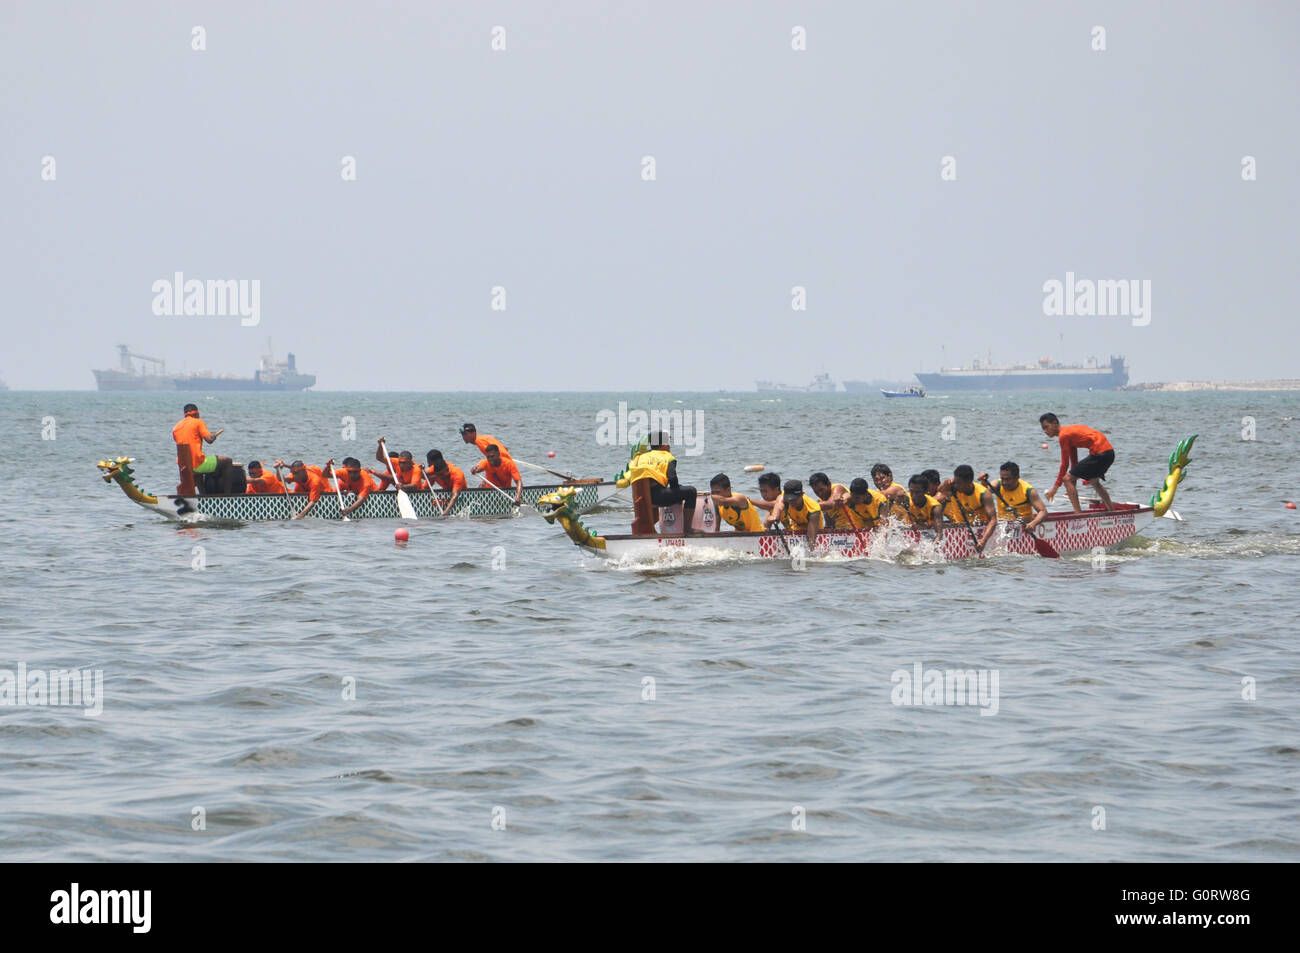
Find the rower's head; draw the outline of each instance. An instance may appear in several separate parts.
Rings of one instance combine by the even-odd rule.
[[[1053,413],[1049,412],[1041,415],[1039,419],[1041,428],[1044,433],[1050,437],[1058,437],[1060,429],[1059,418]]]
[[[431,449],[426,455],[426,461],[430,469],[439,473],[446,471],[447,465],[442,453],[436,449]]]
[[[192,403],[189,403],[185,405],[184,404],[183,413],[185,417],[199,417],[199,411],[198,406]]]
[[[248,476],[254,478],[260,478],[263,474],[262,466],[260,461],[254,460],[248,462],[245,469]]]
[[[779,475],[775,473],[764,473],[759,477],[758,482],[759,491],[763,500],[767,502],[774,502],[781,494],[781,481]]]
[[[926,482],[926,493],[931,495],[938,491],[942,481],[939,471],[935,469],[926,469],[919,474]]]
[[[804,508],[804,494],[802,481],[793,479],[785,481],[783,488],[783,498],[786,505],[797,510]]]
[[[1007,461],[1002,464],[1000,468],[1000,480],[1001,486],[1014,491],[1019,485],[1019,479],[1020,469],[1017,463],[1011,461]]]
[[[871,469],[871,477],[877,488],[882,491],[888,488],[893,482],[893,477],[892,472],[888,466],[882,463],[876,463]]]
[[[917,474],[910,477],[908,481],[908,489],[912,502],[917,505],[922,504],[927,493],[928,483],[926,477],[922,474]]]
[[[828,500],[831,494],[831,484],[827,474],[818,472],[811,475],[809,479],[809,486],[820,500]]]
[[[360,461],[356,458],[352,457],[346,457],[342,462],[343,467],[348,473],[350,477],[355,478],[359,476],[361,465]]]
[[[726,495],[731,495],[731,484],[728,476],[724,473],[720,473],[711,479],[710,484],[710,491],[713,493],[718,493]]]
[[[971,494],[974,490],[974,472],[972,466],[963,464],[956,467],[953,473],[953,484],[955,489],[962,494]]]
[[[866,479],[860,477],[852,480],[849,486],[850,496],[851,502],[855,504],[866,503],[870,495],[870,489]]]
[[[405,472],[410,470],[413,464],[413,456],[410,451],[401,451],[397,456],[396,460],[397,468]]]
[[[651,434],[648,439],[650,448],[657,451],[667,451],[670,449],[669,436],[666,432],[658,432],[660,433]]]
[[[461,427],[459,431],[465,443],[470,444],[474,443],[477,437],[477,433],[476,426],[472,423],[466,422]]]
[[[499,445],[491,444],[485,448],[486,458],[491,466],[496,467],[500,465],[501,458]]]
[[[289,465],[289,469],[295,479],[300,482],[305,482],[307,479],[307,472],[303,461],[300,459],[292,461]]]

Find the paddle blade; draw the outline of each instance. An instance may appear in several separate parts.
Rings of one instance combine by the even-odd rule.
[[[415,510],[413,504],[404,490],[397,488],[397,499],[399,512],[402,518],[414,520],[418,518]]]
[[[1031,534],[1030,538],[1037,553],[1041,556],[1047,558],[1060,558],[1059,553],[1047,542]]]

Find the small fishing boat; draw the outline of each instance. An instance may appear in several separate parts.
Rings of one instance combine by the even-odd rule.
[[[148,494],[135,485],[131,458],[120,457],[115,460],[98,462],[104,482],[116,482],[131,501],[167,519],[187,523],[217,522],[232,523],[283,521],[291,518],[306,506],[309,497],[304,493],[175,496]],[[405,491],[418,518],[458,517],[475,519],[509,517],[518,512],[501,490],[474,487],[461,491],[454,507],[444,513],[451,496],[451,491]],[[575,512],[584,512],[610,499],[618,490],[614,483],[595,479],[562,484],[524,486],[520,505],[534,505],[542,498],[563,489],[572,489]],[[400,518],[396,491],[372,492],[359,508],[348,515],[348,520]],[[338,494],[321,497],[305,519],[341,520]],[[342,497],[345,508],[355,501],[353,494],[343,493]]]
[[[905,551],[927,552],[945,560],[961,560],[976,555],[975,534],[964,524],[945,524],[941,545],[936,545],[933,531],[912,529],[892,522],[873,530],[838,530],[819,533],[810,552],[805,534],[789,531],[745,532],[723,531],[690,535],[595,534],[580,522],[576,490],[571,487],[560,487],[541,497],[535,507],[548,522],[558,522],[570,539],[582,549],[605,557],[645,560],[666,552],[714,550],[761,558],[789,559],[796,553],[816,557],[864,558],[874,555],[898,555]],[[1009,552],[1026,555],[1105,550],[1116,546],[1149,527],[1157,517],[1182,519],[1170,508],[1188,462],[1195,435],[1182,441],[1169,459],[1169,472],[1159,493],[1153,495],[1147,505],[1117,502],[1111,511],[1094,502],[1081,513],[1051,511],[1030,537],[1019,522],[999,520],[999,529],[985,553]]]
[[[900,391],[894,391],[881,389],[882,395],[888,398],[904,398],[908,397],[921,398],[926,396],[925,388],[921,386],[909,386]]]

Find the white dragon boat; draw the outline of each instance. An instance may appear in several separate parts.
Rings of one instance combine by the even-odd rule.
[[[797,553],[812,557],[837,556],[850,560],[905,551],[930,551],[946,560],[960,560],[977,555],[974,533],[964,525],[945,524],[941,546],[936,546],[934,532],[907,528],[895,522],[873,530],[821,532],[810,551],[805,533],[786,531],[748,532],[720,531],[706,534],[678,535],[595,534],[582,524],[577,494],[573,487],[559,487],[542,496],[534,506],[548,522],[558,522],[570,539],[582,549],[602,556],[633,561],[651,560],[661,553],[700,550],[722,551],[760,558],[789,559]],[[1107,550],[1144,531],[1159,517],[1182,519],[1170,507],[1189,460],[1194,435],[1183,440],[1169,458],[1169,472],[1160,491],[1147,504],[1115,503],[1115,509],[1107,510],[1094,500],[1084,512],[1050,512],[1030,537],[1019,522],[999,520],[999,530],[985,550],[1027,555]]]
[[[212,495],[181,496],[148,494],[135,484],[131,458],[119,457],[114,460],[99,461],[97,465],[105,482],[116,482],[131,500],[148,510],[167,519],[187,523],[213,522],[230,523],[281,521],[291,519],[306,506],[309,497],[304,493]],[[439,490],[432,500],[430,491],[405,491],[418,518],[456,517],[476,519],[511,517],[517,512],[510,499],[497,489],[472,487],[462,490],[453,508],[446,510],[452,492]],[[520,505],[535,505],[540,499],[563,489],[572,490],[575,512],[584,512],[607,501],[619,491],[614,482],[593,480],[561,484],[524,486]],[[400,518],[396,491],[372,492],[358,508],[348,515],[348,520]],[[323,495],[305,519],[341,520],[339,496]],[[351,493],[343,493],[343,506],[351,505],[356,499]]]

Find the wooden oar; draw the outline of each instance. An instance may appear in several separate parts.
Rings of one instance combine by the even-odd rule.
[[[280,472],[281,466],[275,465],[274,467],[277,477],[281,481],[287,508],[288,516],[291,520],[294,516],[292,503],[289,498],[289,493],[287,483],[281,477]]]
[[[427,486],[429,486],[431,506],[438,510],[440,516],[445,517],[447,512],[436,499],[436,492],[434,486],[431,481],[428,474],[427,466],[422,472]]]
[[[772,524],[770,528],[778,537],[781,541],[786,553],[789,557],[794,558],[784,532],[780,524],[779,520]]]
[[[516,463],[539,471],[544,472],[568,482],[573,482],[579,480],[576,477],[556,471],[516,458],[514,458]]]
[[[380,446],[396,489],[398,507],[401,517],[405,519],[418,519],[416,512],[408,496],[400,485],[396,472],[383,440],[381,438]]]
[[[499,487],[494,484],[484,475],[483,480],[488,486],[495,490],[508,500],[514,509],[518,511],[520,504],[515,502],[515,499]]]
[[[954,486],[953,491],[952,500],[956,503],[972,541],[976,553],[982,557],[983,554],[979,545],[978,539],[970,523],[966,509],[959,499],[959,494]]]
[[[344,512],[344,505],[337,473],[334,469],[332,458],[327,464],[330,468],[339,505],[341,517],[343,521],[350,521],[349,517]]]

